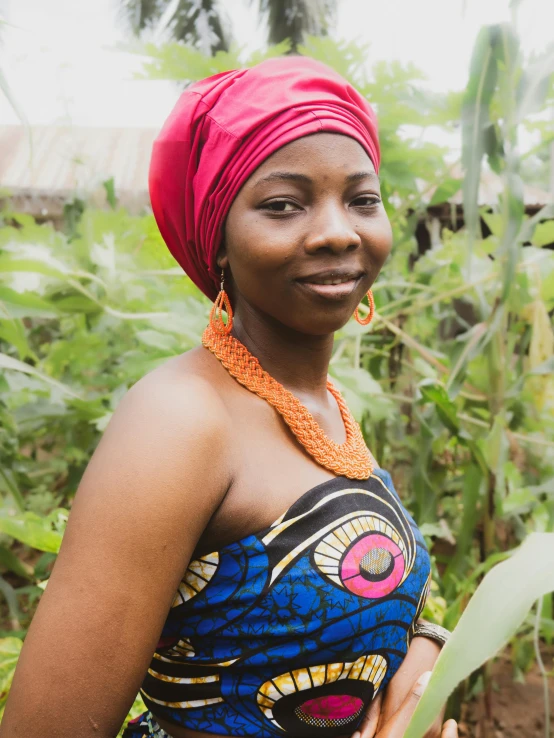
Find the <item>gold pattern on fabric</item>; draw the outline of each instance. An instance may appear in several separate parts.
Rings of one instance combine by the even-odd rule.
[[[373,698],[377,693],[387,672],[387,661],[382,655],[378,654],[360,656],[355,662],[341,662],[301,668],[281,675],[266,682],[260,687],[257,696],[257,702],[259,707],[264,714],[273,724],[282,729],[274,717],[273,710],[274,704],[287,695],[347,679],[369,682],[373,684]],[[295,710],[297,717],[302,718]]]
[[[180,584],[171,606],[173,608],[183,604],[194,597],[204,589],[215,573],[219,564],[219,552],[212,552],[190,562],[187,568],[184,578]]]

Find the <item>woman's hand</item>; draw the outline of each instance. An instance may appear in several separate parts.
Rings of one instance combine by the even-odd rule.
[[[371,705],[366,714],[360,730],[363,738],[381,738],[381,732],[385,726],[401,724],[402,719],[399,713],[403,710],[409,709],[409,705],[413,703],[412,712],[418,702],[411,699],[414,695],[414,685],[421,676],[432,670],[440,652],[441,648],[436,642],[428,638],[420,636],[413,638],[407,654],[400,667],[388,685],[385,694],[378,695]],[[449,732],[445,733],[442,724],[444,713],[443,709],[434,724],[427,732],[425,738],[450,738]],[[383,733],[383,738],[388,737],[389,733]],[[396,732],[389,735],[396,736]]]
[[[424,673],[433,669],[441,649],[440,645],[435,641],[425,637],[418,636],[413,638],[404,660],[388,685],[384,694],[380,714],[378,728],[390,721],[400,708],[411,691],[416,680]],[[444,707],[436,721],[426,734],[425,738],[441,738],[441,728],[444,712]]]
[[[403,738],[404,734],[421,696],[425,689],[431,675],[429,671],[422,674],[412,686],[402,703],[390,718],[384,722],[380,719],[382,714],[381,709],[382,695],[378,695],[365,715],[359,730],[354,733],[352,738]],[[438,738],[458,738],[457,723],[453,720],[448,720],[443,726],[439,724],[437,733],[428,731],[424,737],[435,736]],[[429,730],[435,730],[435,726]]]

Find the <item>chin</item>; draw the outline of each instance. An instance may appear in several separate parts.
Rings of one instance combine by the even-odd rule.
[[[343,328],[348,322],[352,316],[351,315],[345,316],[326,316],[322,315],[320,319],[314,319],[315,316],[309,316],[313,319],[308,319],[301,322],[294,321],[292,325],[287,320],[287,324],[297,332],[312,336],[327,336],[336,332]]]

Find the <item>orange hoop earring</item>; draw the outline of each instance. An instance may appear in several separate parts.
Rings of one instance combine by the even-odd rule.
[[[233,312],[229,298],[224,289],[224,271],[222,268],[221,277],[220,291],[214,303],[210,312],[209,322],[213,329],[220,335],[227,335],[231,332],[233,324]],[[227,314],[227,324],[223,318],[223,309]]]
[[[356,307],[354,314],[355,320],[361,325],[366,326],[370,324],[374,316],[375,308],[373,295],[371,289],[367,292],[367,296],[369,307],[369,312],[366,318],[360,318],[358,307]]]

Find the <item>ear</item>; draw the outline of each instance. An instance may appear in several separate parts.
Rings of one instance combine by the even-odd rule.
[[[217,266],[221,269],[226,269],[229,263],[224,242],[223,241],[217,254],[216,261]]]

